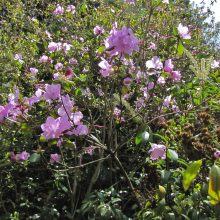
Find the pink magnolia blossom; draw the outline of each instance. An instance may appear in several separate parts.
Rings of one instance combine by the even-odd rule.
[[[146,67],[149,69],[163,69],[163,65],[159,58],[156,56],[155,56],[150,60],[146,61]]]
[[[31,156],[30,155],[28,152],[25,151],[21,152],[21,153],[17,155],[19,160],[24,161],[29,160],[27,159]]]
[[[59,84],[51,84],[53,85],[46,84],[45,87],[45,92],[43,96],[47,101],[58,99],[60,96],[61,89],[61,85]]]
[[[99,35],[105,34],[103,33],[105,32],[104,28],[98,25],[96,26],[95,26],[93,30],[94,34],[98,36]]]
[[[171,73],[173,70],[174,66],[171,59],[169,59],[165,61],[164,71],[167,72]]]
[[[75,14],[76,10],[75,11],[75,6],[73,5],[68,5],[66,11],[68,12],[72,12],[70,13]]]
[[[181,37],[181,38],[186,39],[191,39],[191,34],[190,36],[188,27],[184,26],[180,23],[178,26],[178,32]]]
[[[158,158],[165,159],[166,157],[166,147],[164,145],[158,144],[153,144],[152,143],[151,148],[148,152],[150,153],[150,156],[151,160],[155,160],[160,159]]]
[[[50,154],[50,162],[51,164],[58,163],[59,163],[61,159],[61,155],[60,155],[56,153],[52,154]]]
[[[41,125],[41,129],[43,130],[43,135],[46,139],[50,139],[59,138],[62,133],[67,130],[71,128],[71,124],[66,116],[60,117],[56,119],[53,118],[49,116],[44,124]]]
[[[105,46],[109,52],[109,53],[111,56],[118,55],[123,55],[127,54],[131,55],[133,52],[134,51],[139,51],[139,45],[138,47],[139,41],[134,35],[133,32],[130,28],[124,26],[121,30],[116,29],[115,27],[111,30],[110,35],[105,41]]]
[[[53,12],[53,13],[55,16],[62,15],[64,12],[64,8],[58,4],[57,5],[57,6]]]
[[[100,72],[103,77],[108,77],[112,71],[112,65],[109,64],[108,61],[103,58],[102,57],[102,61],[98,64],[101,69]]]

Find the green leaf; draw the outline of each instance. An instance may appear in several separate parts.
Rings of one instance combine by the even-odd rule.
[[[178,160],[178,155],[176,151],[169,149],[168,148],[167,154],[168,158],[175,161]]]
[[[138,145],[141,143],[142,139],[142,132],[140,132],[140,134],[139,132],[135,138],[135,144]]]
[[[196,161],[191,163],[183,173],[182,172],[183,178],[183,182],[182,180],[183,186],[185,191],[187,191],[189,187],[198,174],[200,170],[202,164],[202,160],[198,160]]]
[[[33,153],[30,158],[29,161],[32,163],[38,162],[40,158],[40,154],[36,153]]]
[[[220,169],[217,165],[213,165],[210,171],[209,178],[209,184],[208,193],[211,198],[210,199],[210,203],[213,205],[215,205],[219,203],[220,201]]]
[[[179,43],[177,48],[177,52],[179,56],[182,56],[184,52],[184,48],[183,44]]]
[[[161,180],[163,184],[166,184],[168,181],[171,174],[171,172],[167,170],[162,170],[161,173]]]

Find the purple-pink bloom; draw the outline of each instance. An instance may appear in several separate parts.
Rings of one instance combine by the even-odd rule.
[[[150,153],[150,156],[151,160],[155,160],[160,159],[158,158],[165,159],[166,157],[166,147],[164,145],[158,144],[151,144],[151,148],[148,152]]]
[[[81,124],[77,126],[72,132],[72,134],[75,134],[76,136],[87,135],[89,132],[88,127],[85,125]]]
[[[135,0],[124,0],[125,3],[134,4],[135,4]]]
[[[57,70],[61,70],[63,68],[63,64],[61,63],[57,63],[55,66],[56,71]]]
[[[173,70],[174,66],[171,59],[169,59],[165,61],[164,71],[167,72],[171,73]]]
[[[10,152],[10,160],[12,161],[16,161],[17,159],[16,154],[14,152]]]
[[[78,64],[78,63],[77,59],[73,58],[72,57],[69,61],[69,64],[76,65],[74,64]]]
[[[62,45],[59,41],[58,43],[54,42],[50,42],[48,46],[48,50],[49,52],[53,52],[60,51],[62,49]]]
[[[169,108],[171,100],[171,95],[167,96],[164,100],[163,105],[164,106],[168,108]]]
[[[60,155],[56,153],[54,154],[50,154],[50,162],[51,164],[58,163],[59,163],[61,159],[61,155]]]
[[[217,150],[214,154],[215,159],[216,159],[220,158],[220,150]]]
[[[73,113],[71,117],[73,121],[73,122],[75,125],[79,125],[82,123],[80,122],[83,117],[83,114],[79,111],[74,113]]]
[[[22,55],[20,54],[15,54],[14,59],[17,60],[22,60]]]
[[[130,77],[126,77],[123,81],[123,84],[126,86],[130,86],[131,82],[132,84],[132,79]]]
[[[220,62],[215,60],[213,60],[212,64],[211,62],[211,67],[212,69],[220,67],[219,66]]]
[[[155,56],[150,60],[146,61],[146,67],[149,69],[163,69],[163,65],[159,58],[156,56]]]
[[[121,30],[116,29],[115,27],[111,30],[110,35],[105,41],[105,46],[111,56],[118,55],[123,55],[127,54],[131,55],[135,49],[135,51],[139,51],[139,45],[138,47],[139,41],[134,35],[132,29],[129,28],[124,26]]]
[[[67,43],[63,43],[62,48],[65,54],[67,54],[70,49],[71,49],[72,45]]]
[[[149,48],[153,50],[157,50],[157,48],[156,44],[155,44],[152,42],[149,43]]]
[[[73,70],[69,67],[68,67],[65,72],[65,75],[67,79],[71,79],[73,76]]]
[[[32,75],[35,76],[36,76],[37,72],[38,74],[38,69],[36,68],[31,68],[29,69]]]
[[[171,77],[172,81],[176,82],[180,81],[181,77],[181,75],[180,71],[172,71],[171,73]]]
[[[98,25],[96,26],[95,26],[93,30],[94,34],[98,36],[99,35],[105,34],[103,33],[105,32],[104,28]]]
[[[188,27],[184,26],[180,23],[178,26],[178,32],[181,37],[181,38],[186,39],[191,39],[191,34],[190,36]]]
[[[53,13],[55,16],[62,15],[64,12],[64,8],[58,4],[57,5],[57,6],[53,12]]]
[[[76,12],[75,7],[74,5],[68,5],[66,11],[68,12],[72,12],[70,13],[75,14],[75,10]]]
[[[0,105],[0,123],[3,122],[6,117],[7,117],[8,113],[8,109],[3,106]]]
[[[58,109],[58,113],[60,116],[64,116],[66,115],[70,117],[71,113],[72,110],[74,105],[74,101],[71,101],[69,95],[67,94],[66,96],[62,96],[61,98],[62,102],[61,102],[62,104],[60,108]]]
[[[46,84],[45,87],[45,92],[43,96],[47,101],[58,99],[60,96],[61,89],[61,85],[59,84],[51,84],[53,85]]]
[[[103,77],[108,77],[112,71],[112,65],[109,64],[108,61],[103,58],[102,57],[102,61],[98,64],[101,69],[100,72]]]
[[[24,151],[19,154],[18,155],[18,159],[22,161],[24,161],[29,160],[27,159],[31,156],[30,155],[28,152]]]
[[[71,124],[66,116],[60,117],[56,119],[53,118],[49,116],[44,124],[41,125],[41,129],[43,130],[43,135],[46,139],[50,139],[59,138],[60,135],[65,131],[71,128]]]
[[[48,61],[49,57],[45,55],[42,55],[39,60],[40,63],[46,63]]]
[[[166,82],[164,77],[162,76],[160,76],[157,81],[158,84],[160,85],[164,85]]]

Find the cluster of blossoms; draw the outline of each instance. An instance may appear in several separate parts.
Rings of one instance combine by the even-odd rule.
[[[57,16],[64,14],[65,10],[63,9],[65,8],[60,5],[58,3],[57,5],[53,12],[54,15]],[[66,9],[66,12],[71,12],[69,13],[75,14],[75,6],[73,5],[68,5]]]
[[[63,53],[66,53],[70,50],[72,46],[71,44],[58,42],[57,43],[55,42],[50,42],[48,46],[48,50],[50,53],[55,52],[62,50],[65,52]]]

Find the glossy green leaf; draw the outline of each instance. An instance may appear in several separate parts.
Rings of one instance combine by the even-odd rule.
[[[176,151],[169,149],[168,148],[167,154],[168,158],[175,161],[178,160],[178,155]]]
[[[187,191],[191,184],[194,180],[198,174],[202,165],[202,160],[199,160],[192,162],[182,174],[183,178],[183,182],[182,180],[183,186],[185,191]]]

